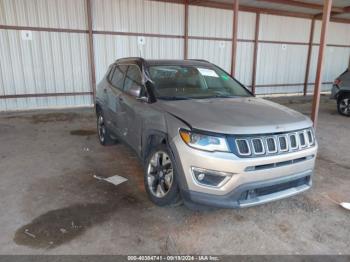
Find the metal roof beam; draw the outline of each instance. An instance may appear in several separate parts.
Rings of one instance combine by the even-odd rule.
[[[321,19],[321,17],[318,18],[311,14],[300,12],[285,11],[283,10],[268,8],[262,8],[251,6],[244,5],[240,5],[239,10],[241,11],[257,13],[283,16],[296,17],[310,19]],[[189,5],[193,5],[207,7],[223,9],[231,10],[233,9],[232,4],[229,3],[217,2],[209,0],[189,0]],[[332,17],[330,21],[350,24],[350,19],[346,19],[342,18]],[[183,4],[185,0],[147,0],[150,1],[166,2],[175,3],[181,3]],[[261,1],[278,1],[279,4],[281,1],[285,1],[287,0],[258,0]],[[350,9],[350,6],[345,8],[346,10]],[[339,8],[336,8],[335,11],[339,11]],[[293,0],[292,2],[301,2]],[[292,1],[292,0],[288,0],[288,1]]]
[[[256,1],[262,2],[266,2],[280,4],[298,7],[313,9],[318,10],[323,10],[323,5],[321,4],[309,3],[297,0],[258,0]],[[343,8],[333,7],[332,10],[332,12],[343,12]]]

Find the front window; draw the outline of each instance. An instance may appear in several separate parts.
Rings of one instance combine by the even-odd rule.
[[[153,82],[153,89],[155,96],[159,99],[171,100],[182,99],[220,98],[239,97],[247,97],[251,95],[245,88],[224,71],[216,67],[208,67],[185,65],[163,65],[161,66],[150,66],[149,71],[151,79]]]

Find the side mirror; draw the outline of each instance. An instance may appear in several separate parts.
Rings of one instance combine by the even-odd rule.
[[[128,94],[134,97],[139,98],[141,94],[141,87],[139,86],[133,86],[129,88],[126,92]]]

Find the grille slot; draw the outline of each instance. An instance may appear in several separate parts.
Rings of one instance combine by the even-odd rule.
[[[252,139],[252,142],[254,154],[258,155],[266,153],[265,152],[264,146],[262,140],[263,139],[258,138],[254,139]]]
[[[237,147],[240,155],[242,155],[246,156],[251,154],[250,148],[247,140],[245,139],[237,139],[236,142]]]
[[[284,152],[288,150],[287,136],[281,136],[277,139],[279,140],[279,145],[280,151]]]
[[[306,141],[304,132],[300,132],[299,135],[300,146],[303,147],[307,146],[306,145]]]
[[[310,156],[298,158],[296,159],[290,160],[274,163],[260,165],[247,167],[245,170],[247,172],[257,171],[262,170],[274,168],[295,164],[315,158],[314,157],[314,155],[310,155]]]
[[[298,147],[296,134],[290,134],[289,136],[290,144],[290,148],[293,150],[297,149]]]
[[[308,141],[309,145],[313,145],[314,144],[314,140],[313,135],[311,130],[308,130],[307,133]]]
[[[266,137],[267,152],[270,153],[277,153],[277,148],[276,141],[274,137],[268,137],[267,139]]]

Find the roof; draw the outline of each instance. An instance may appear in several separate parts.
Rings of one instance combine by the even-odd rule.
[[[150,59],[150,60],[139,57],[124,57],[126,58],[121,58],[116,61],[116,62],[121,63],[135,63],[139,65],[144,64],[142,63],[149,65],[147,66],[164,65],[187,65],[204,66],[212,65],[209,61],[192,59],[182,60],[174,60],[160,59],[162,60]]]
[[[298,16],[308,18],[316,17],[317,18],[321,18],[323,9],[323,0],[239,0],[240,10],[247,11],[277,14],[285,15]],[[349,19],[349,20],[343,22],[350,22],[350,1],[348,0],[333,0],[332,10],[332,14],[331,16],[334,21],[339,20]],[[234,0],[189,0],[190,4],[228,9],[233,9],[234,4]]]
[[[199,66],[204,65],[208,66],[209,65],[213,65],[209,62],[204,60],[196,60],[188,59],[186,60],[145,60],[147,64],[147,65],[151,66],[160,65],[192,65]]]

